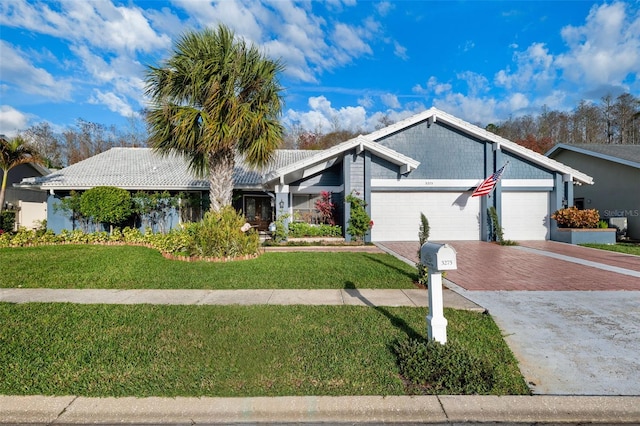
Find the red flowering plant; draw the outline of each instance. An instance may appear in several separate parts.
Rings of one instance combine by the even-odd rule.
[[[315,208],[319,212],[322,223],[331,225],[335,225],[335,221],[334,214],[335,204],[331,200],[331,192],[325,191],[321,191],[320,195],[321,197],[320,199],[315,201]]]
[[[551,218],[555,220],[560,228],[596,228],[600,219],[598,211],[594,209],[589,209],[581,210],[574,206],[558,210],[551,215]]]

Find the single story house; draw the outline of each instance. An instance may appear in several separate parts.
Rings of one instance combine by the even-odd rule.
[[[234,174],[235,206],[243,211],[250,222],[263,229],[278,215],[287,213],[296,218],[313,218],[314,202],[323,190],[330,192],[335,203],[337,222],[345,228],[349,217],[349,204],[344,203],[345,196],[354,193],[365,200],[373,226],[365,241],[417,241],[421,212],[429,219],[431,241],[488,240],[490,236],[489,206],[496,207],[506,239],[517,240],[544,240],[550,238],[555,226],[549,216],[556,210],[573,203],[574,185],[592,184],[591,177],[562,163],[532,151],[437,109],[432,108],[377,131],[354,138],[322,151],[279,150],[271,164],[262,171],[251,171],[239,161]],[[130,190],[208,192],[207,182],[190,174],[185,160],[177,157],[159,157],[146,148],[115,148],[45,177],[23,181],[22,185],[49,192],[49,203],[73,190],[85,190],[98,185],[118,186]],[[508,166],[492,193],[482,197],[471,197],[473,189],[507,162]],[[53,215],[49,209],[49,227],[57,231],[70,224]]]
[[[40,226],[42,222],[47,219],[47,195],[42,192],[36,192],[13,186],[19,184],[23,179],[37,177],[45,176],[49,174],[50,170],[38,164],[31,163],[17,165],[8,171],[6,190],[4,204],[4,209],[15,211],[15,230],[19,227],[25,227],[30,229],[34,229]]]
[[[581,208],[598,210],[601,218],[608,220],[610,224],[616,226],[623,235],[635,240],[640,240],[640,145],[596,144],[581,144],[577,145],[559,144],[546,153],[548,157],[584,171],[595,179],[595,185],[576,187],[574,193],[575,205]]]

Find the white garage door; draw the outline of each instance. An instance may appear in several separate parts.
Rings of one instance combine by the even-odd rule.
[[[471,198],[470,193],[450,192],[373,192],[371,199],[371,216],[374,223],[372,230],[372,241],[417,241],[420,223],[420,213],[424,213],[429,222],[430,228],[430,240],[436,241],[467,240],[480,240],[480,223],[479,216],[480,206],[479,197]]]
[[[501,225],[503,229],[505,239],[514,240],[546,240],[549,236],[549,192],[502,192],[502,221]]]

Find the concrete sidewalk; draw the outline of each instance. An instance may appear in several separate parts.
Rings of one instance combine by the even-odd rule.
[[[327,396],[231,398],[103,398],[30,396],[24,397],[0,396],[0,424],[23,425],[45,424],[50,425],[119,424],[154,425],[259,424],[417,424],[442,425],[478,423],[487,424],[558,425],[605,424],[609,425],[640,424],[640,406],[638,398],[626,397],[484,396],[370,396],[336,397]]]
[[[83,304],[153,304],[176,305],[350,305],[393,307],[397,306],[428,307],[428,291],[419,289],[360,289],[284,290],[143,290],[70,289],[20,288],[10,289],[0,289],[0,302],[21,303],[44,302],[65,302]],[[464,310],[485,311],[481,307],[455,292],[448,289],[443,289],[444,306]]]

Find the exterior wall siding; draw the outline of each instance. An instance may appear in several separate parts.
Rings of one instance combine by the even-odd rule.
[[[436,122],[429,126],[424,122],[398,133],[385,137],[377,142],[420,162],[419,167],[402,179],[472,179],[484,175],[485,149],[485,142],[475,139],[441,123]],[[397,174],[384,167],[374,168],[372,172],[372,178],[394,178]]]
[[[505,170],[503,177],[503,179],[553,179],[553,173],[536,164],[532,163],[514,155],[513,153],[503,151],[502,156],[503,162],[509,161],[509,164]],[[497,167],[502,167],[503,164],[498,164]]]
[[[343,182],[343,174],[342,165],[338,163],[325,170],[307,178],[296,181],[290,184],[290,186],[340,186]]]

